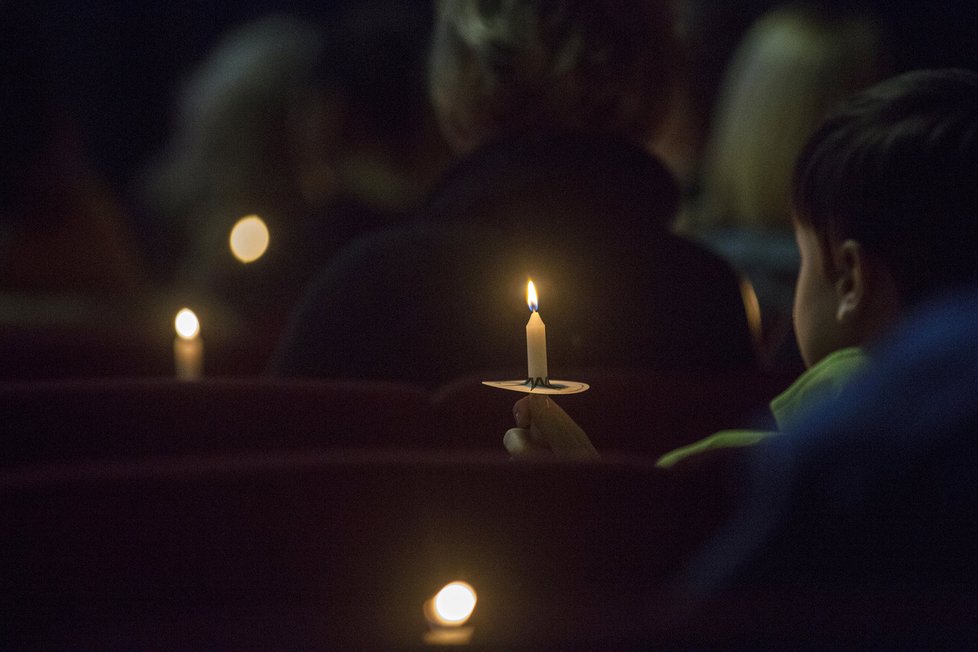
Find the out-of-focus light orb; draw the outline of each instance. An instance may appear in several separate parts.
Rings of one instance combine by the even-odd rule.
[[[193,339],[200,333],[200,324],[198,319],[194,312],[188,308],[184,308],[177,312],[175,319],[175,328],[178,336],[184,339]]]
[[[465,582],[455,581],[442,588],[434,598],[434,613],[440,624],[448,626],[455,626],[464,624],[470,617],[474,610],[477,600],[476,593],[472,586]]]
[[[270,240],[269,231],[264,221],[258,215],[249,215],[240,219],[231,230],[229,241],[231,252],[239,261],[246,264],[258,260],[267,250]]]

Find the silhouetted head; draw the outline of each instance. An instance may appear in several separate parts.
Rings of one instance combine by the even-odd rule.
[[[445,136],[456,150],[463,153],[503,135],[528,131],[580,131],[625,136],[642,143],[647,142],[662,122],[668,106],[680,54],[670,2],[662,0],[594,0],[587,2],[555,0],[446,0],[439,3],[429,69],[429,87]]]

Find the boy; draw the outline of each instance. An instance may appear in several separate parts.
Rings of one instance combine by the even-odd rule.
[[[949,292],[978,278],[978,73],[951,69],[906,73],[857,94],[824,121],[808,141],[797,162],[793,184],[793,215],[801,262],[793,310],[796,335],[808,371],[770,404],[780,431],[790,430],[815,404],[839,395],[854,374],[870,360],[867,349],[923,301]],[[532,394],[514,405],[517,427],[506,432],[503,443],[514,456],[548,448],[559,455],[585,456],[596,455],[585,434],[552,400]],[[658,464],[666,468],[708,450],[751,445],[775,433],[745,431],[725,431],[661,457]]]

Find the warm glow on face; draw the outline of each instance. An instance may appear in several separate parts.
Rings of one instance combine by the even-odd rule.
[[[234,256],[243,263],[250,263],[260,258],[267,250],[270,239],[269,231],[263,220],[258,215],[250,215],[240,219],[232,228],[229,241],[231,250]]]
[[[475,607],[477,600],[476,593],[472,586],[465,582],[457,581],[450,583],[441,589],[434,599],[434,614],[440,624],[448,626],[456,626],[464,624],[470,617]]]
[[[183,308],[177,314],[175,320],[175,328],[178,336],[184,339],[193,339],[200,333],[200,326],[199,321],[195,313],[188,308]]]
[[[538,299],[537,294],[534,283],[532,281],[528,281],[527,290],[527,303],[530,310],[534,312],[538,310]]]

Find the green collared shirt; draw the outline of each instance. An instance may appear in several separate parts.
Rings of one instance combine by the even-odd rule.
[[[692,456],[716,449],[750,446],[796,425],[814,404],[838,396],[854,375],[864,368],[869,361],[869,357],[861,347],[849,347],[832,353],[807,370],[786,390],[771,401],[770,407],[779,431],[739,430],[724,430],[689,445],[670,451],[657,460],[656,465],[661,468],[670,468],[679,462]]]

